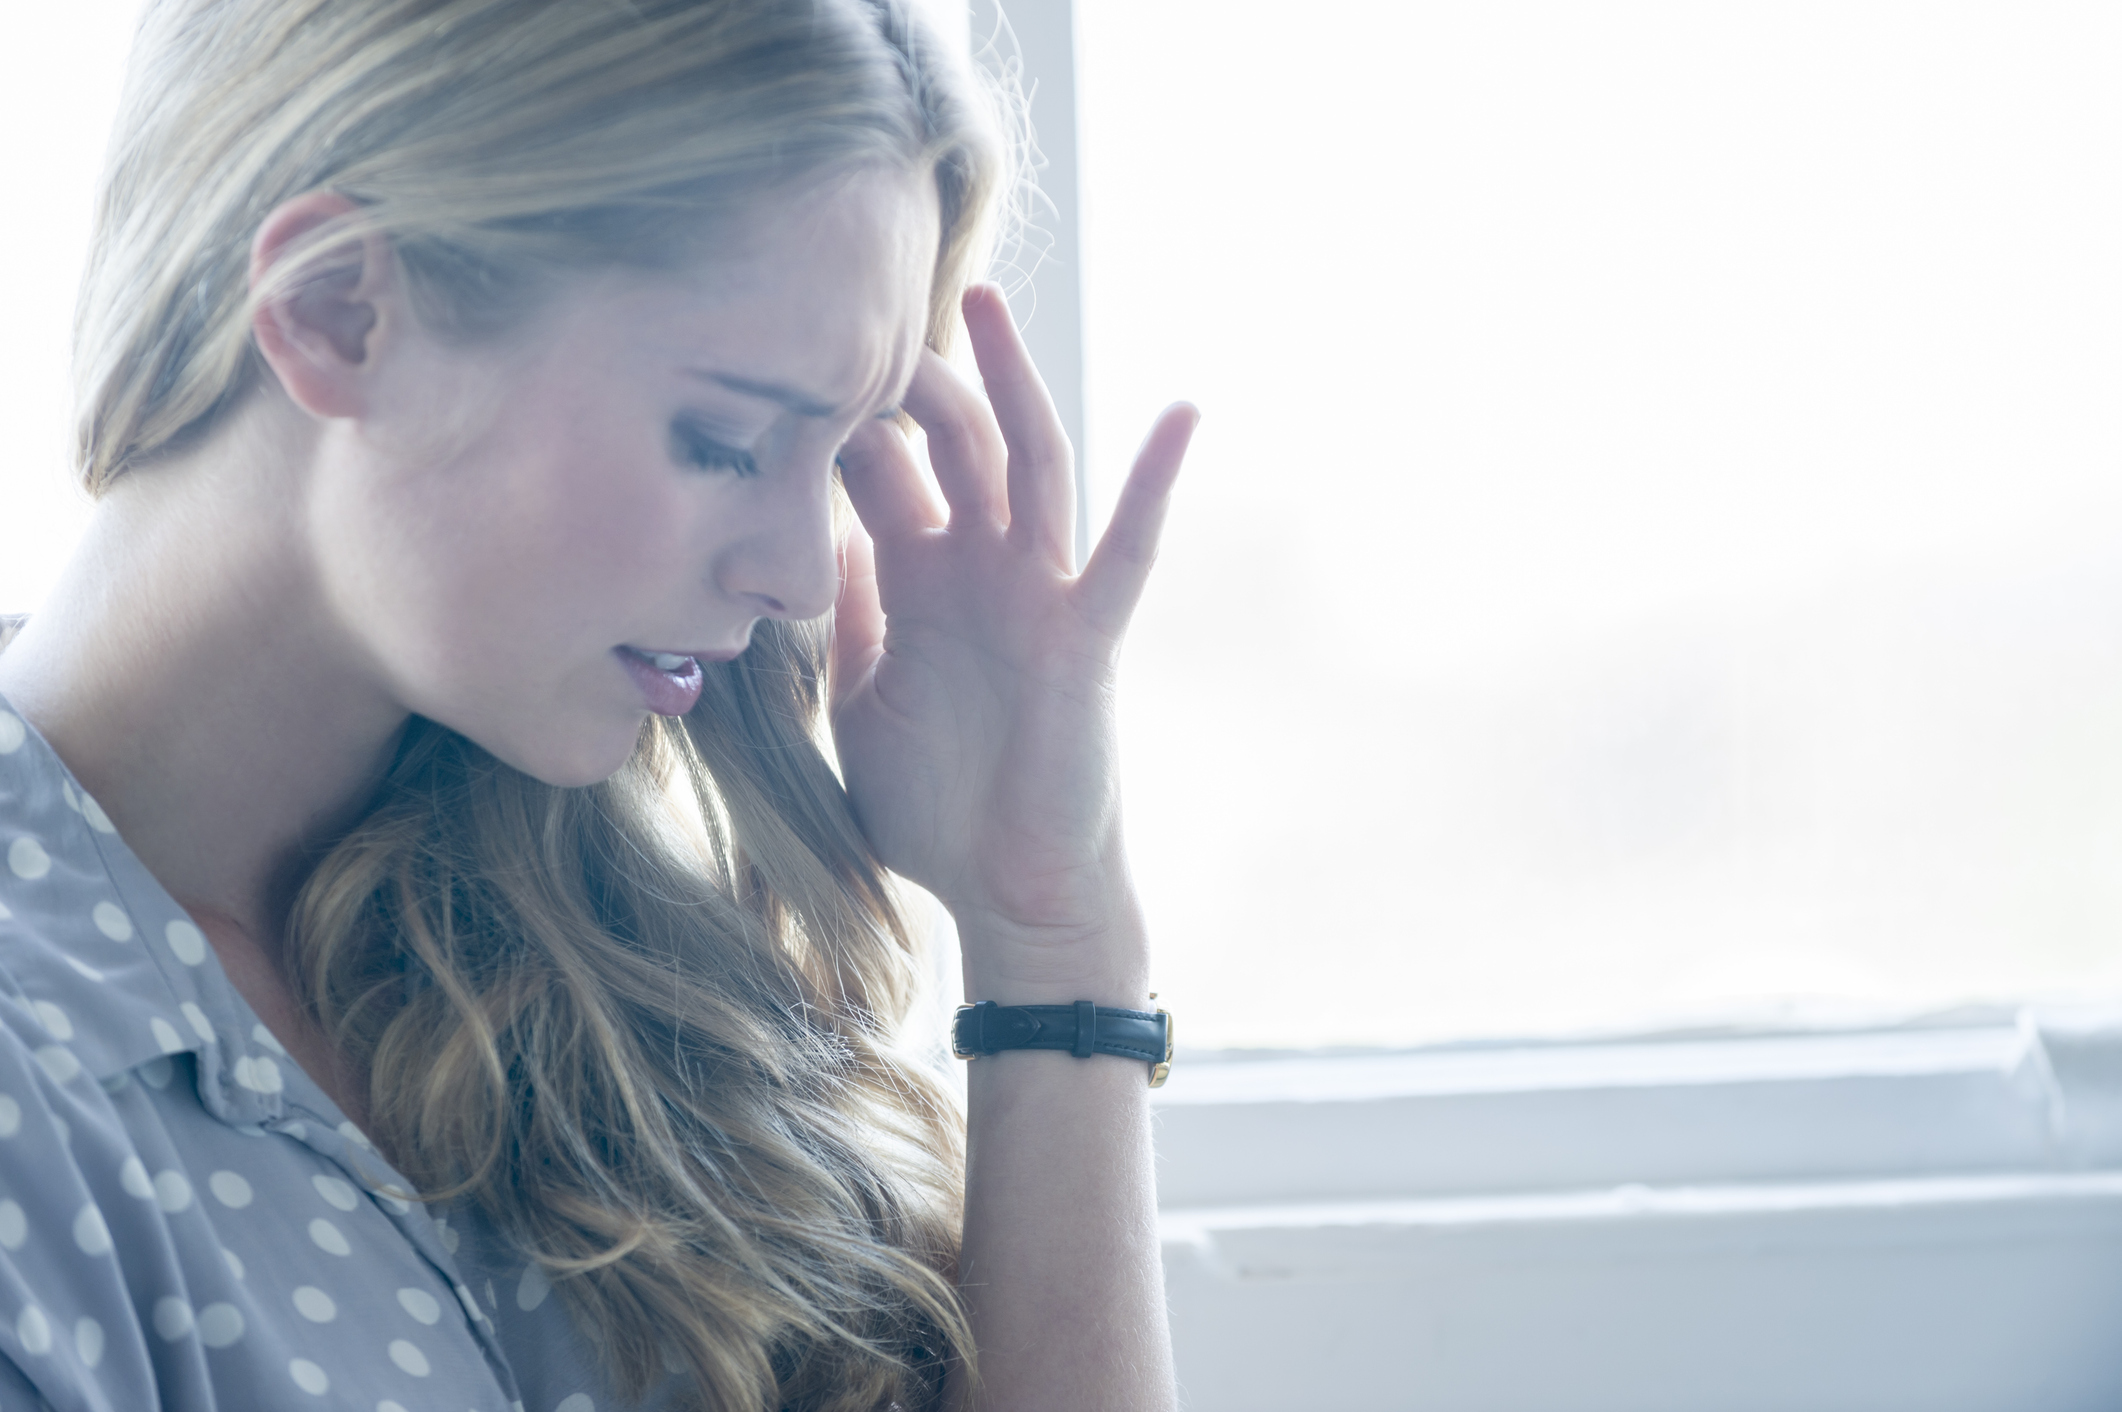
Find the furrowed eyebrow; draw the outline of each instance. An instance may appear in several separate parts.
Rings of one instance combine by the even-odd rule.
[[[816,418],[830,418],[840,414],[840,408],[797,389],[776,383],[760,382],[726,373],[694,369],[687,369],[692,376],[717,383],[739,393],[775,403],[802,416]]]

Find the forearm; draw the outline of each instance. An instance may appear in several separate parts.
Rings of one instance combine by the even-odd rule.
[[[979,1386],[959,1389],[952,1405],[984,1412],[1163,1412],[1176,1404],[1157,1234],[1146,1066],[1104,1054],[1081,1060],[1059,1051],[1013,1051],[971,1061],[969,1080],[969,1151],[965,1235],[960,1274],[978,1348]],[[1015,1004],[1067,1003],[1087,999],[1104,1006],[1144,1009],[1151,1004],[1138,975],[1100,982],[1026,981],[981,975],[968,965],[968,999]]]

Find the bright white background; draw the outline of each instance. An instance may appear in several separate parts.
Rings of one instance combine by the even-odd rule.
[[[2120,14],[2033,4],[1349,4],[1325,10],[1187,0],[1083,0],[1080,12],[1092,471],[1102,495],[1156,406],[1184,394],[1208,414],[1165,558],[1129,656],[1125,721],[1132,837],[1163,951],[1158,985],[1198,1044],[1390,1043],[1789,1015],[1842,1015],[2122,989],[2122,386]],[[65,329],[132,0],[97,0],[15,21],[0,73],[16,219],[0,227],[8,339],[0,347],[0,611],[33,610],[80,520],[66,477]]]
[[[1123,699],[1134,853],[1163,949],[1161,989],[1198,1043],[1354,1043],[1905,1012],[1981,999],[2112,993],[2122,979],[2122,173],[2122,10],[2032,3],[1358,3],[1308,8],[1224,0],[1079,0],[1091,468],[1104,493],[1157,404],[1190,395],[1206,414],[1159,576],[1131,646]]]
[[[0,222],[0,268],[9,271],[0,298],[0,496],[0,613],[30,611],[38,604],[80,529],[87,507],[69,477],[70,403],[68,361],[73,303],[89,232],[94,186],[118,97],[124,58],[140,0],[77,0],[69,4],[28,7],[6,20],[7,43],[0,46],[0,133],[4,133],[9,218]]]

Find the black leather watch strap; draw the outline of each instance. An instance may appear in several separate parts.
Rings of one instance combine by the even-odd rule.
[[[969,1059],[1013,1049],[1062,1050],[1083,1058],[1099,1053],[1138,1060],[1151,1066],[1151,1087],[1160,1086],[1168,1072],[1172,1049],[1170,1014],[1096,1005],[1085,1000],[1071,1005],[1002,1006],[990,1000],[958,1008],[952,1034],[954,1055]]]

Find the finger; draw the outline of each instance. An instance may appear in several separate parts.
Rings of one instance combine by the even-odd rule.
[[[921,470],[904,433],[890,423],[870,421],[857,428],[839,453],[843,485],[860,520],[874,538],[888,539],[943,526],[947,512]]]
[[[830,659],[831,709],[835,711],[862,682],[881,651],[885,621],[877,586],[873,543],[862,525],[852,526],[840,549],[841,589],[835,606]]]
[[[916,372],[900,406],[926,433],[931,468],[950,510],[953,529],[977,523],[1000,526],[1008,522],[1003,477],[1007,451],[988,402],[936,353],[924,349]]]
[[[1123,487],[1112,518],[1072,591],[1080,611],[1099,629],[1117,637],[1135,608],[1154,562],[1173,487],[1199,416],[1198,410],[1182,402],[1166,409],[1149,432]]]
[[[975,358],[1007,452],[1008,521],[1012,540],[1043,554],[1066,569],[1074,568],[1075,489],[1072,451],[1064,427],[1045,384],[1035,368],[999,286],[981,283],[969,289],[962,304]]]

